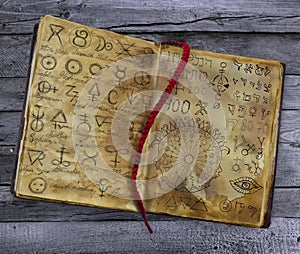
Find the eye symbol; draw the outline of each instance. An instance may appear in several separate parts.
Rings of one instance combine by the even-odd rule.
[[[255,180],[249,177],[240,177],[234,180],[230,180],[230,183],[234,190],[235,190],[240,193],[245,194],[251,194],[257,191],[263,187],[261,186],[255,182]]]

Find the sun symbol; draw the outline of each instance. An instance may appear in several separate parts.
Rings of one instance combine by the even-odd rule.
[[[199,135],[199,140],[181,140],[179,129],[177,129],[164,135],[164,141],[167,140],[167,145],[163,155],[157,160],[155,165],[157,170],[161,174],[164,181],[168,186],[176,190],[184,192],[197,192],[208,187],[211,181],[220,175],[220,171],[221,151],[213,137],[205,132],[200,130]],[[188,142],[183,146],[181,146],[181,142]],[[176,173],[167,174],[171,170]],[[183,178],[182,176],[188,176]]]

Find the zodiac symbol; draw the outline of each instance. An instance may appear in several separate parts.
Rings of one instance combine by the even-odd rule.
[[[55,86],[54,85],[53,89],[48,81],[40,81],[38,84],[38,91],[44,94],[48,93],[49,91],[50,93],[50,89],[51,91],[52,89],[54,94],[58,89],[57,90]]]
[[[98,185],[99,185],[99,189],[101,193],[100,195],[101,199],[104,195],[105,196],[104,194],[108,189],[109,188],[113,187],[110,185],[108,185],[108,179],[104,178],[101,178]]]
[[[80,61],[75,59],[70,59],[66,62],[65,67],[65,69],[71,74],[77,74],[81,73],[82,69],[82,65]]]
[[[41,150],[28,149],[28,155],[31,165],[34,165],[37,161],[41,167],[42,165],[43,167],[42,161],[45,157],[45,153]]]
[[[39,194],[43,193],[45,191],[47,184],[45,180],[41,177],[38,177],[34,178],[30,181],[29,186],[28,186],[31,192]]]
[[[64,144],[59,151],[58,149],[57,152],[58,152],[60,156],[59,155],[59,159],[54,159],[50,162],[54,165],[58,167],[61,165],[65,167],[69,167],[71,163],[70,161],[64,160],[63,159],[64,154],[69,154],[69,152],[65,152],[66,147],[65,149]]]
[[[106,39],[102,36],[97,36],[99,40],[99,43],[96,49],[94,50],[99,51],[105,50],[108,51],[112,50],[113,46],[111,42],[106,42]]]
[[[220,210],[223,212],[229,212],[232,208],[232,204],[230,200],[226,199],[222,201],[221,201],[219,205]]]
[[[52,56],[46,56],[41,59],[41,64],[44,69],[49,70],[53,70],[55,67],[57,63],[56,59]]]
[[[135,45],[135,43],[129,44],[125,43],[121,43],[118,39],[117,41],[120,46],[121,46],[122,50],[123,51],[118,52],[117,55],[118,56],[123,55],[123,54],[130,57],[133,57],[131,53],[130,52],[130,48],[134,47]]]
[[[50,120],[53,122],[54,122],[54,128],[57,129],[57,128],[61,129],[65,127],[69,127],[65,125],[61,125],[67,123],[66,117],[63,111],[61,110],[59,110],[55,116]]]
[[[70,42],[75,46],[81,48],[85,48],[89,47],[91,39],[90,40],[89,32],[84,28],[80,28],[78,29],[74,29],[76,30],[72,31],[72,34],[75,33],[75,35],[72,40],[70,36]]]
[[[228,78],[225,76],[222,75],[225,73],[225,68],[227,67],[227,63],[226,62],[222,62],[221,61],[220,66],[223,69],[219,69],[219,75],[216,76],[211,83],[211,84],[213,87],[213,89],[219,96],[225,91],[229,88]]]
[[[134,76],[134,81],[137,85],[141,85],[144,86],[149,84],[151,80],[151,78],[149,74],[147,72],[143,71],[138,71],[140,72],[136,72]]]
[[[257,184],[253,178],[247,177],[239,177],[239,178],[232,180],[229,181],[234,190],[235,190],[240,193],[245,194],[251,194],[261,189],[263,187],[258,184]]]
[[[86,158],[83,159],[82,164],[83,164],[88,160],[92,160],[94,165],[95,167],[96,165],[96,159],[94,159],[98,156],[98,152],[95,153],[95,155],[88,155],[86,151],[83,151],[86,157]]]
[[[42,131],[44,127],[44,124],[42,120],[41,120],[44,116],[44,111],[41,115],[40,112],[40,110],[42,106],[38,105],[35,105],[36,109],[37,107],[37,111],[36,115],[33,111],[32,116],[34,118],[31,123],[30,126],[33,131],[38,132]]]
[[[60,44],[62,45],[62,42],[59,34],[64,28],[63,26],[52,24],[49,25],[49,26],[51,30],[52,34],[49,37],[47,41],[49,42],[54,36],[58,38]]]

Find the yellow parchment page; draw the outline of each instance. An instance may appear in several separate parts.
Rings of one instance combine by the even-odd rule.
[[[154,106],[175,70],[182,54],[181,49],[94,28],[47,16],[41,19],[38,30],[28,90],[23,137],[21,142],[15,188],[16,196],[119,209],[138,211],[132,190],[131,175],[136,153],[135,151],[141,132],[145,125],[149,112]],[[157,118],[144,147],[138,178],[138,185],[145,202],[146,211],[253,226],[265,225],[265,215],[268,209],[268,200],[273,182],[282,79],[282,68],[279,62],[192,50],[188,64],[179,81]]]

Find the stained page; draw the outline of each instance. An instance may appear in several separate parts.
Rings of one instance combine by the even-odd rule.
[[[175,70],[182,54],[182,49],[89,27],[48,16],[40,21],[37,35],[28,89],[23,135],[20,145],[18,168],[15,186],[16,196],[52,200],[94,206],[138,211],[131,181],[132,168],[135,161],[137,143],[147,120],[149,112],[155,105]],[[262,226],[268,209],[268,199],[273,181],[282,77],[282,68],[279,62],[256,59],[192,50],[187,66],[174,90],[159,114],[146,142],[141,158],[137,183],[147,211],[254,226]]]

